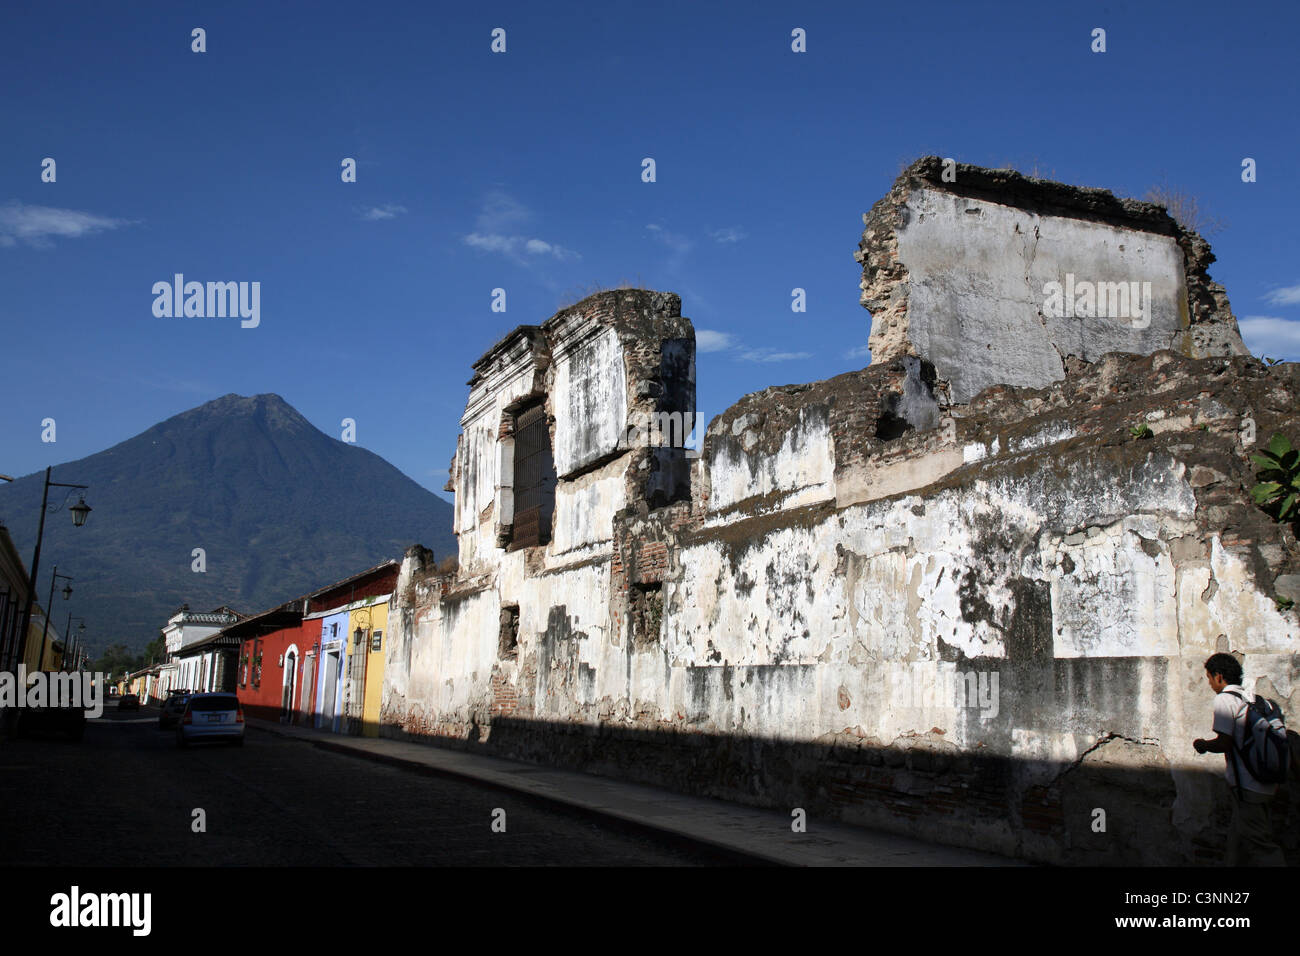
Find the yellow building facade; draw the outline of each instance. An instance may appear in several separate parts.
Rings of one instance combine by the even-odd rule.
[[[46,633],[45,626],[46,617],[43,610],[38,603],[33,603],[31,618],[25,650],[22,662],[29,673],[37,670],[56,671],[62,667],[63,647],[62,639],[52,622]]]
[[[374,599],[363,606],[353,608],[350,612],[349,633],[354,634],[360,628],[365,634],[362,642],[349,641],[349,664],[355,666],[352,655],[365,654],[364,687],[361,718],[363,736],[378,737],[384,667],[384,647],[387,631],[388,597]],[[360,668],[354,670],[350,667],[350,673],[356,673]]]

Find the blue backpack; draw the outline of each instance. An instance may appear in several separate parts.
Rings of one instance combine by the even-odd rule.
[[[1240,693],[1229,691],[1231,695],[1246,703],[1245,724],[1242,745],[1238,747],[1234,739],[1233,750],[1249,774],[1260,783],[1277,784],[1286,782],[1290,756],[1283,714],[1277,703],[1258,695],[1248,703]],[[1242,783],[1238,773],[1238,787]]]

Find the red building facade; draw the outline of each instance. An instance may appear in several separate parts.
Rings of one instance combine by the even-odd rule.
[[[353,602],[391,593],[401,564],[390,561],[230,626],[223,633],[240,638],[240,647],[236,680],[236,692],[248,717],[311,726],[321,637],[321,615],[347,606]]]

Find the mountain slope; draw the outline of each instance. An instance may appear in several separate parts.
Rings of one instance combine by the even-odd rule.
[[[65,508],[47,516],[37,600],[46,603],[53,565],[74,578],[71,602],[56,594],[51,620],[61,632],[68,612],[86,618],[85,640],[92,649],[121,642],[136,651],[154,638],[170,613],[183,602],[203,611],[224,604],[246,613],[262,610],[391,558],[397,558],[415,541],[432,548],[439,558],[454,551],[450,505],[371,452],[324,435],[276,394],[245,397],[231,394],[175,416],[101,453],[54,467],[51,480],[91,485],[85,499],[94,509],[84,527],[76,529]],[[0,521],[7,525],[26,563],[31,563],[43,478],[39,472],[0,487]],[[192,571],[195,548],[204,548],[206,572]],[[62,502],[67,489],[51,488],[50,507]]]

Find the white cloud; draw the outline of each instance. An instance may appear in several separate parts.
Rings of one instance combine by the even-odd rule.
[[[560,261],[581,259],[580,254],[555,243],[521,234],[522,227],[534,218],[531,210],[501,190],[492,190],[485,197],[476,221],[476,230],[462,238],[466,245],[485,251],[501,253],[521,264],[527,264],[541,257],[550,257]]]
[[[502,253],[519,261],[524,261],[527,256],[537,256],[548,255],[562,261],[581,258],[579,254],[564,247],[537,239],[517,235],[513,236],[494,234],[471,233],[463,238],[466,245],[486,251]]]
[[[516,231],[534,217],[531,210],[500,189],[494,189],[487,193],[476,221],[476,231],[483,233],[500,233]]]
[[[698,353],[729,353],[733,359],[751,362],[770,363],[811,358],[813,353],[800,351],[781,351],[771,347],[754,348],[745,346],[734,334],[708,329],[696,329],[696,347]]]
[[[1254,355],[1289,360],[1300,360],[1300,321],[1268,316],[1247,316],[1239,320],[1239,327],[1247,347]]]
[[[667,247],[678,257],[684,257],[694,247],[694,242],[686,236],[671,232],[656,224],[650,224],[645,227],[661,243]]]
[[[806,359],[812,357],[812,353],[800,351],[779,351],[769,348],[759,348],[755,349],[742,349],[737,357],[743,361],[767,363]]]
[[[725,244],[738,242],[748,238],[748,234],[742,229],[738,227],[728,227],[721,229],[715,230],[710,233],[710,237],[719,243]]]
[[[1266,294],[1264,298],[1272,305],[1283,305],[1300,304],[1300,284],[1292,286],[1276,289]]]
[[[696,344],[698,352],[715,352],[727,350],[736,345],[734,336],[728,333],[705,329],[697,329],[696,334]]]
[[[646,228],[650,235],[659,243],[669,249],[670,253],[664,267],[670,273],[675,274],[679,273],[695,245],[694,241],[687,236],[670,231],[657,224],[648,224]]]
[[[361,213],[361,218],[366,221],[376,221],[392,219],[398,215],[408,213],[406,207],[396,204],[384,204],[384,205],[367,209]]]
[[[697,246],[697,240],[689,235],[672,231],[657,223],[648,223],[645,228],[650,237],[670,251],[666,266],[667,270],[674,273],[679,272],[686,263],[688,258]],[[707,236],[718,243],[735,243],[747,238],[747,234],[736,226],[707,232]]]
[[[850,350],[846,353],[846,357],[853,359],[870,359],[871,355],[869,345],[863,345]]]
[[[509,237],[498,235],[484,235],[477,233],[472,233],[464,237],[464,241],[467,245],[487,251],[508,252],[512,250],[512,241]]]
[[[0,208],[0,246],[13,247],[19,240],[35,247],[47,247],[52,245],[51,238],[78,238],[132,224],[129,220],[115,219],[69,209],[24,204],[15,200]]]

